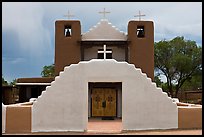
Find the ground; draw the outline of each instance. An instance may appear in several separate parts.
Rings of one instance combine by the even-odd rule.
[[[88,130],[85,132],[55,132],[49,133],[51,132],[37,133],[7,133],[2,135],[97,135],[95,134],[105,135],[109,134],[116,135],[202,135],[202,129],[177,129],[159,130],[149,130],[131,131],[121,131],[122,127],[122,119],[108,120],[92,119],[89,119],[88,126]]]
[[[180,130],[182,129],[177,129],[175,130],[162,130],[146,131],[137,131],[121,132],[123,133],[119,132],[111,132],[113,131],[105,132],[104,131],[102,132],[98,131],[92,132],[79,133],[75,132],[61,132],[45,133],[26,133],[16,134],[18,133],[2,134],[5,135],[97,135],[95,134],[106,135],[110,134],[113,135],[202,135],[202,129],[186,129]]]

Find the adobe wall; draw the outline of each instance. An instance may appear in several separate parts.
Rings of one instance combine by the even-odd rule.
[[[6,125],[6,104],[5,106],[2,102],[2,133],[5,133]]]
[[[112,49],[112,58],[113,58],[118,61],[125,61],[125,50],[122,46],[121,48],[116,46],[110,46],[108,44],[106,48],[108,49]],[[84,50],[84,61],[88,61],[92,59],[97,59],[98,53],[98,49],[103,49],[103,47],[95,46],[94,47],[86,48]]]
[[[56,76],[60,74],[58,73],[63,70],[65,66],[69,66],[70,64],[74,64],[79,62],[81,59],[80,43],[77,42],[81,40],[81,28],[80,21],[76,20],[59,20],[55,22],[55,74]],[[71,26],[72,31],[72,35],[69,37],[65,37],[64,32],[65,26]]]
[[[201,128],[202,130],[202,106],[200,105],[196,106],[197,105],[193,106],[178,106],[178,128],[183,129],[190,129]]]
[[[3,134],[10,133],[30,133],[31,131],[31,117],[32,117],[31,113],[31,109],[28,108],[33,106],[25,105],[19,105],[21,106],[15,105],[3,105],[2,103],[2,132]],[[193,105],[185,103],[177,103],[178,111],[178,129],[202,129],[202,105]],[[9,111],[6,110],[7,106],[9,106]],[[9,119],[5,117],[9,116]],[[21,117],[18,116],[20,115]]]
[[[141,68],[143,73],[146,73],[148,77],[150,77],[153,81],[154,79],[154,26],[152,21],[129,21],[128,26],[128,40],[130,41],[129,48],[129,63],[134,64],[137,68]],[[145,36],[146,37],[142,38],[137,37],[137,27],[140,26],[144,26]]]
[[[6,112],[6,133],[30,133],[31,131],[31,105],[20,106],[12,105],[7,105]]]

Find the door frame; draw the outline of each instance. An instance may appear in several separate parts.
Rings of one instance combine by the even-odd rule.
[[[92,89],[95,88],[114,88],[116,91],[116,116],[113,117],[117,117],[118,111],[118,88],[121,88],[122,91],[122,82],[88,82],[88,88],[90,91],[90,95],[92,96]],[[90,105],[91,103],[89,110],[90,108],[90,117],[95,118],[101,118],[104,116],[92,116],[92,98],[90,100]]]

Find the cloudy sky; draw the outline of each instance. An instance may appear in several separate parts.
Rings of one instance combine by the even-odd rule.
[[[67,19],[64,15],[67,14],[68,10],[75,16],[70,19],[76,19],[81,21],[81,25],[82,33],[87,32],[90,28],[98,23],[103,16],[97,12],[104,10],[102,9],[104,8],[112,13],[106,15],[107,19],[121,31],[127,32],[127,25],[129,20],[139,20],[133,16],[137,15],[139,11],[147,16],[142,17],[142,20],[149,20],[154,22],[155,36],[155,42],[165,39],[168,40],[172,39],[177,36],[184,36],[185,39],[196,41],[199,46],[202,46],[202,2],[129,2],[16,2],[3,2],[2,5],[2,76],[9,82],[16,78],[29,77],[41,77],[40,73],[41,73],[43,66],[54,64],[54,50],[55,46],[54,33],[54,25],[56,20]]]

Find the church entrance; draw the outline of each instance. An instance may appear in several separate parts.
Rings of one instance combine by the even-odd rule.
[[[116,117],[116,89],[114,88],[93,88],[92,91],[92,117]]]
[[[96,118],[108,119],[121,118],[122,116],[122,82],[89,82],[89,102],[88,108],[89,110],[89,117]]]

